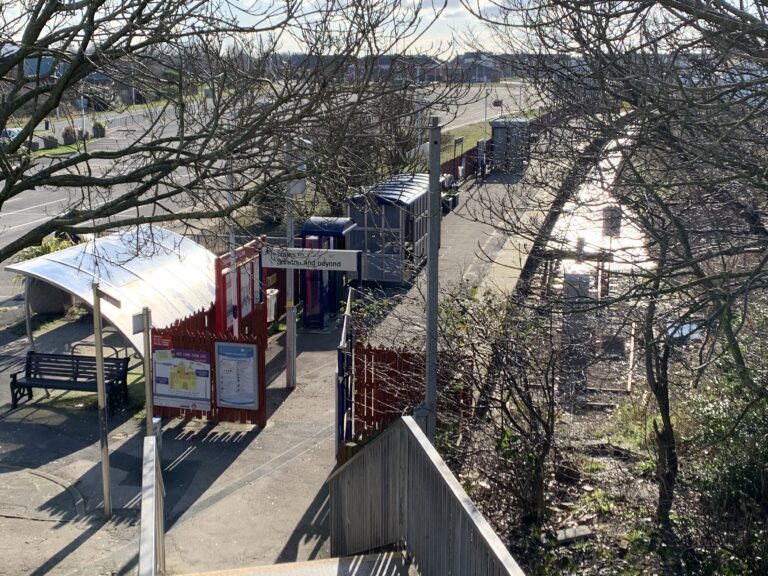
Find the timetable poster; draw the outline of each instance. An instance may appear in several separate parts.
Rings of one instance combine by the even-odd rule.
[[[258,409],[259,405],[258,390],[258,349],[256,345],[247,344],[216,342],[216,351],[217,406],[226,407],[248,409]]]

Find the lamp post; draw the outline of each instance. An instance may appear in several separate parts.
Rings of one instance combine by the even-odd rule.
[[[485,173],[486,161],[487,133],[487,101],[489,96],[491,92],[491,88],[485,88],[484,111],[483,134],[483,146],[481,160],[481,176],[484,181]]]
[[[439,243],[439,234],[441,214],[440,203],[440,164],[441,128],[437,117],[433,115],[430,119],[429,138],[429,182],[427,236],[428,236],[427,273],[426,318],[425,400],[423,407],[426,414],[425,431],[429,440],[434,444],[435,440],[437,409],[438,334],[438,316],[439,278],[438,271]]]
[[[286,388],[293,389],[296,385],[296,360],[297,352],[296,319],[294,276],[295,270],[289,268],[286,272]],[[306,178],[300,178],[289,182],[286,191],[286,239],[288,248],[294,248],[294,211],[293,207],[294,197],[304,193],[306,186]],[[296,150],[295,142],[287,141],[285,149],[286,163],[289,171],[297,171],[302,172],[306,171],[306,156],[308,147],[311,143],[307,140],[297,137],[296,142],[302,145],[302,149]]]
[[[81,138],[84,142],[85,138],[85,116],[86,100],[84,95],[81,95],[80,99],[81,109]]]

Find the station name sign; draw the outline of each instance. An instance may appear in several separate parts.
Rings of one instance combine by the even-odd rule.
[[[361,251],[345,250],[329,250],[313,248],[304,249],[294,248],[262,248],[262,265],[267,268],[299,269],[337,271],[358,271],[358,256]]]

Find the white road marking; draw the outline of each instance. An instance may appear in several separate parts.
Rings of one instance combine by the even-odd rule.
[[[35,205],[12,211],[0,213],[0,218],[12,215],[21,213],[43,207],[52,204],[58,203],[66,200],[64,197],[59,199]],[[10,200],[23,200],[24,198],[17,197]]]

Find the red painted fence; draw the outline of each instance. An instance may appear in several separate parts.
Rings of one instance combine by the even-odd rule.
[[[356,441],[365,440],[404,415],[409,413],[424,400],[425,376],[424,353],[404,350],[396,350],[362,344],[358,342],[354,350],[354,392],[353,396],[354,428],[353,434]],[[467,415],[472,405],[472,396],[470,391],[457,384],[456,375],[461,359],[460,354],[440,352],[438,375],[439,411],[450,411],[452,415],[460,417]]]

